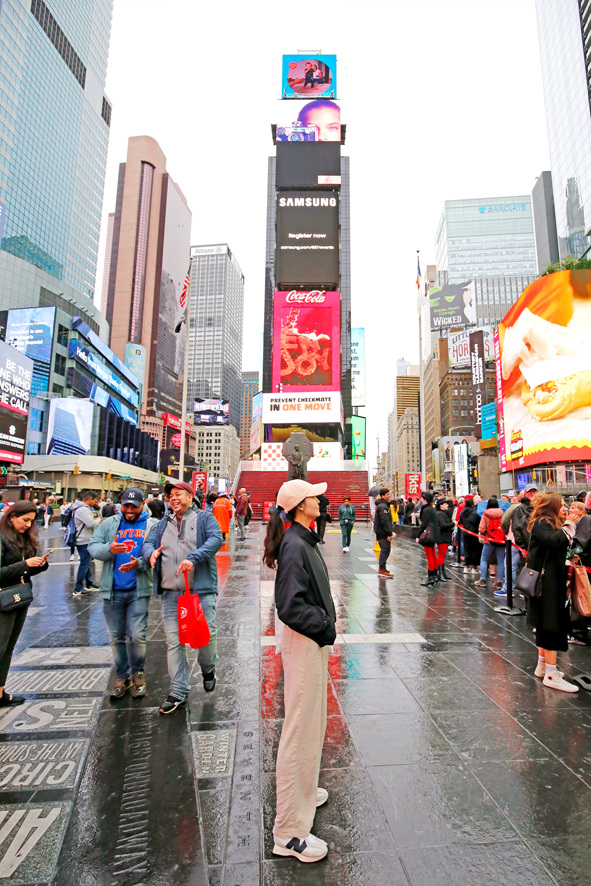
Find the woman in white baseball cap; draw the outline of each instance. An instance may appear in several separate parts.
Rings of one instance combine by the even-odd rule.
[[[277,509],[270,519],[264,544],[264,562],[271,568],[276,568],[275,601],[278,618],[284,624],[282,646],[285,717],[276,763],[277,811],[273,830],[274,840],[273,854],[294,857],[303,862],[314,862],[326,857],[328,844],[311,833],[316,808],[327,801],[329,792],[317,786],[326,725],[328,652],[336,637],[336,613],[330,590],[328,571],[318,547],[320,537],[309,527],[319,514],[318,496],[326,491],[327,483],[313,485],[302,480],[293,480],[282,484],[277,497]],[[284,531],[285,522],[292,524]]]

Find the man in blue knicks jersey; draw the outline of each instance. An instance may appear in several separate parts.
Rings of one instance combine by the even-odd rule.
[[[116,681],[111,693],[112,700],[121,698],[131,689],[134,698],[145,696],[147,690],[144,672],[146,649],[146,633],[150,597],[152,593],[152,568],[140,555],[145,538],[151,529],[158,521],[143,510],[144,496],[140,489],[132,488],[124,492],[121,499],[121,512],[103,520],[90,541],[88,549],[92,557],[103,562],[99,588],[100,595],[103,599],[103,610],[110,636],[116,667]]]

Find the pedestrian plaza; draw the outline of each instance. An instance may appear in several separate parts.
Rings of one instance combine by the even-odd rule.
[[[49,570],[35,579],[34,597],[7,681],[7,690],[28,696],[25,705],[0,711],[0,880],[20,886],[296,886],[501,886],[582,886],[589,883],[591,864],[591,693],[566,694],[546,688],[533,676],[537,649],[527,619],[496,614],[492,589],[474,587],[474,579],[451,567],[452,581],[433,588],[420,587],[427,571],[423,550],[400,532],[387,565],[394,579],[378,579],[373,532],[358,524],[347,555],[342,552],[339,528],[328,526],[323,549],[338,614],[338,638],[329,659],[328,722],[320,779],[330,798],[317,813],[313,832],[330,844],[328,858],[311,866],[272,855],[276,755],[283,717],[282,658],[274,653],[273,574],[261,563],[264,527],[252,523],[245,542],[237,546],[233,532],[217,556],[219,578],[217,687],[206,696],[194,653],[189,703],[170,716],[159,716],[158,707],[169,691],[160,602],[151,600],[146,667],[147,697],[110,700],[108,690],[116,680],[99,593],[72,598],[76,568],[56,526],[41,534],[41,552],[55,546]],[[576,646],[558,658],[568,677],[591,670],[590,649]]]

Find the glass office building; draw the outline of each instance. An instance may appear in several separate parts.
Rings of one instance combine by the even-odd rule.
[[[112,13],[112,0],[54,0],[48,5],[41,0],[2,0],[0,7],[0,216],[1,249],[92,298],[94,293],[100,223],[111,108],[104,92]]]
[[[578,259],[591,245],[591,238],[587,236],[591,228],[591,125],[589,77],[590,56],[585,54],[589,49],[591,18],[591,7],[588,0],[536,0],[536,6],[540,52],[560,258],[565,258],[569,253]]]
[[[229,422],[239,434],[242,408],[242,361],[244,293],[244,276],[235,257],[226,243],[192,247],[190,307],[191,312],[188,365],[188,396],[186,411],[193,413],[194,397],[226,399],[230,404]]]

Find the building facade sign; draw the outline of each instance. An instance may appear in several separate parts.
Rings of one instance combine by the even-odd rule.
[[[70,358],[74,359],[85,367],[105,384],[110,387],[135,407],[139,407],[139,397],[138,393],[130,388],[122,381],[116,377],[112,371],[76,339],[70,340],[69,354]]]
[[[343,423],[341,397],[339,392],[308,392],[304,394],[263,394],[263,423],[278,425],[296,423],[300,424]]]
[[[351,402],[352,406],[364,406],[366,397],[365,358],[365,328],[352,328],[351,333]]]
[[[30,395],[34,369],[34,362],[19,351],[0,341],[0,462],[9,462],[13,464],[22,464],[24,458]]]

